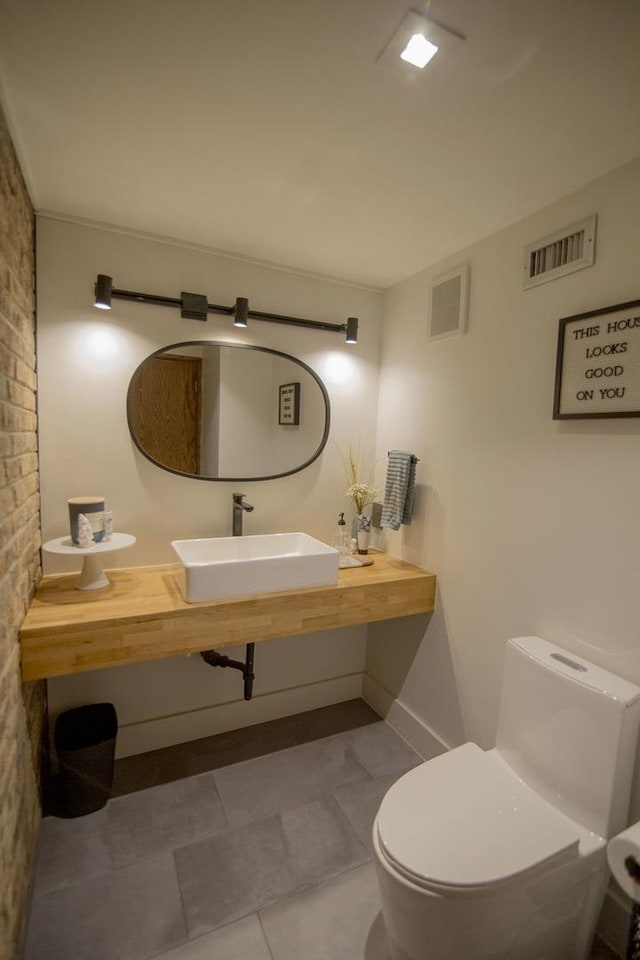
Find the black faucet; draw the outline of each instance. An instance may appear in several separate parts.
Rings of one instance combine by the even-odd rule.
[[[233,493],[232,536],[243,536],[243,511],[252,512],[254,509],[253,505],[245,501],[243,493]]]
[[[253,669],[254,661],[254,642],[248,642],[246,646],[246,656],[245,661],[235,660],[213,649],[201,651],[200,655],[205,662],[211,666],[236,668],[241,671],[244,679],[244,699],[248,701],[252,699],[254,675]],[[243,511],[252,512],[254,509],[253,505],[245,501],[243,493],[233,493],[232,533],[234,537],[241,537],[243,533]]]

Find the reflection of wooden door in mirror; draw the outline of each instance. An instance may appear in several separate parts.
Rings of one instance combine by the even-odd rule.
[[[190,474],[198,474],[200,470],[201,386],[201,358],[168,354],[164,354],[148,361],[138,370],[134,404],[130,410],[133,428],[141,445],[150,456],[171,469]]]

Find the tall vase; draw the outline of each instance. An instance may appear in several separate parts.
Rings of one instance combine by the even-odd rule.
[[[370,525],[371,523],[370,519],[364,515],[361,514],[357,516],[357,522],[356,526],[357,530],[357,534],[358,554],[365,555],[368,553]]]

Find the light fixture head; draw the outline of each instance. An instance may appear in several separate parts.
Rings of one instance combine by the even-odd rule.
[[[208,304],[206,296],[182,291],[181,296],[181,318],[194,319],[201,321],[206,321],[208,313]]]
[[[400,57],[407,62],[421,69],[425,67],[438,51],[439,47],[430,41],[421,33],[414,33],[409,40],[407,44],[400,54]]]
[[[460,47],[465,38],[458,32],[437,22],[421,13],[411,10],[406,15],[378,57],[376,62],[398,74],[405,76],[418,74],[435,55],[438,51],[448,56]]]
[[[358,317],[347,317],[346,329],[345,342],[351,344],[357,343],[358,327]]]
[[[100,309],[108,310],[111,309],[111,302],[113,282],[111,277],[103,274],[98,274],[95,285],[94,306]]]
[[[246,328],[248,323],[248,310],[249,308],[248,299],[243,297],[238,297],[236,300],[235,307],[233,313],[233,323],[235,327]]]

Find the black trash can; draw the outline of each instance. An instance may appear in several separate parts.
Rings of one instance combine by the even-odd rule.
[[[95,811],[103,807],[109,799],[112,788],[116,737],[118,726],[116,711],[112,703],[95,703],[65,711],[56,719],[54,739],[58,762],[61,793],[61,803],[63,815],[69,817],[81,816]]]

